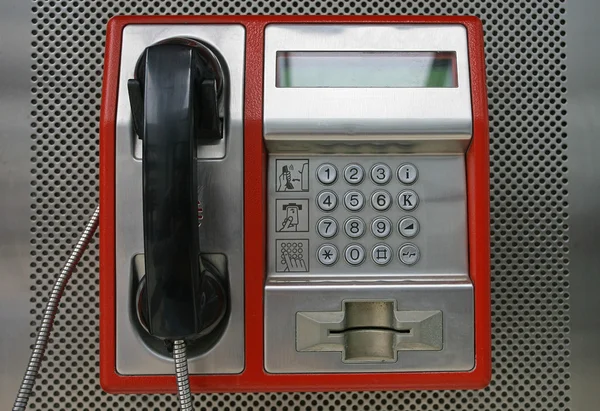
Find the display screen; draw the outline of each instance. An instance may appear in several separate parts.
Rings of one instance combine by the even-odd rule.
[[[448,88],[457,87],[456,52],[384,52],[326,51],[278,51],[276,57],[276,87],[285,88]]]

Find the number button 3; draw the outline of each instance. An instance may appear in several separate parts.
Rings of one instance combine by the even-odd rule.
[[[317,224],[317,230],[320,235],[324,238],[332,238],[337,234],[338,230],[338,225],[337,221],[333,218],[328,217],[324,217],[319,220]]]
[[[371,178],[374,183],[383,185],[388,183],[391,178],[391,170],[386,164],[378,163],[373,166],[371,170]]]
[[[337,197],[334,192],[329,190],[325,190],[318,194],[317,199],[317,204],[320,209],[324,211],[331,211],[336,208],[337,204]]]

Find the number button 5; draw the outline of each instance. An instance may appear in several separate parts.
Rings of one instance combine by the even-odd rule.
[[[330,238],[334,237],[337,233],[338,229],[338,224],[336,220],[332,218],[328,217],[324,217],[319,220],[317,224],[317,230],[320,235],[324,238]]]
[[[362,193],[358,191],[348,191],[344,197],[344,204],[347,209],[351,211],[357,211],[361,209],[364,205],[364,197]]]

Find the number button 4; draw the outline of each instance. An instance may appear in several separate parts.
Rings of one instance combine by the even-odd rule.
[[[324,217],[319,220],[317,224],[317,230],[320,235],[324,238],[330,238],[334,237],[337,233],[338,229],[338,225],[337,221],[333,218],[328,217]]]
[[[331,211],[336,208],[337,204],[337,197],[334,192],[329,190],[325,190],[320,193],[317,197],[317,204],[320,209],[324,211]]]

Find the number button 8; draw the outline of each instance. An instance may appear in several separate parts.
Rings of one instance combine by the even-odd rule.
[[[360,218],[356,217],[352,217],[347,219],[344,225],[344,230],[347,235],[352,238],[357,238],[361,237],[364,233],[365,229],[365,225],[364,221]]]

